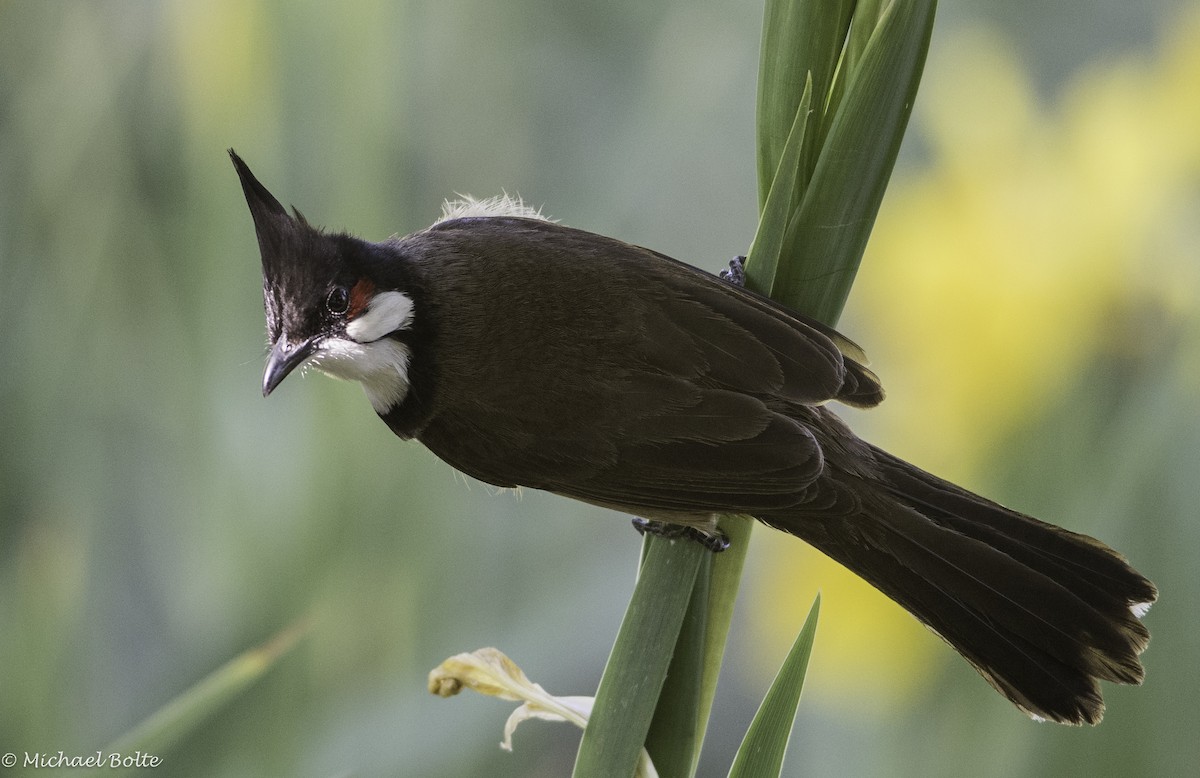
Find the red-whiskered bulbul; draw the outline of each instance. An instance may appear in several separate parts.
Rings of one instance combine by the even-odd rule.
[[[417,439],[453,468],[492,485],[540,489],[712,536],[719,514],[746,514],[811,543],[896,601],[963,655],[996,689],[1032,717],[1075,724],[1099,722],[1104,708],[1098,681],[1139,684],[1145,675],[1139,659],[1150,638],[1140,619],[1158,595],[1154,585],[1105,544],[1010,510],[917,468],[859,439],[825,406],[830,400],[864,408],[879,404],[884,393],[857,346],[828,327],[742,287],[645,248],[559,225],[509,199],[452,203],[437,222],[422,231],[376,243],[321,231],[279,203],[231,150],[256,230],[262,261],[269,353],[262,388],[266,396],[294,369],[307,366],[361,383],[374,410],[401,439]]]

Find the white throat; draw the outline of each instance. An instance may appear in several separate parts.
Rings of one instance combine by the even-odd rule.
[[[407,345],[387,336],[411,326],[413,315],[412,299],[399,291],[387,291],[375,295],[369,303],[367,309],[349,322],[346,328],[347,337],[333,337],[324,339],[310,361],[311,366],[333,377],[360,382],[372,406],[377,413],[384,414],[399,405],[408,392],[408,369],[411,353]]]

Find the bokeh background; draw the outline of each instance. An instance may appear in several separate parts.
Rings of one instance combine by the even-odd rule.
[[[242,0],[0,2],[0,752],[89,753],[103,747],[232,657],[302,620],[308,636],[265,675],[167,753],[159,776],[556,776],[568,773],[579,734],[566,724],[524,724],[509,755],[497,747],[510,704],[471,695],[442,701],[425,691],[425,674],[448,655],[494,644],[554,694],[593,693],[631,588],[640,543],[625,517],[530,492],[518,498],[465,482],[419,446],[396,441],[353,386],[322,378],[291,379],[266,402],[259,394],[264,342],[257,245],[225,148],[233,145],[278,196],[317,222],[377,240],[429,224],[446,195],[517,193],[563,222],[643,244],[714,271],[746,248],[755,227],[753,116],[761,4],[734,0],[298,2]],[[909,135],[841,328],[867,348],[890,393],[881,409],[848,415],[859,431],[899,454],[1021,509],[1108,540],[1160,585],[1144,688],[1106,688],[1109,716],[1096,730],[1031,724],[904,613],[795,541],[764,529],[756,532],[701,775],[721,775],[817,589],[824,595],[821,626],[787,768],[789,775],[924,776],[1168,776],[1192,774],[1200,762],[1200,631],[1200,297],[1200,4],[1183,2],[943,2]]]

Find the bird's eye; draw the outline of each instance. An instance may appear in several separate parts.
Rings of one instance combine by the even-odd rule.
[[[344,314],[348,310],[350,299],[349,291],[343,286],[339,286],[334,287],[329,293],[326,301],[327,309],[332,313],[336,315]]]

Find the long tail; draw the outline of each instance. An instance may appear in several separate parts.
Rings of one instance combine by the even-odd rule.
[[[1145,675],[1138,656],[1148,645],[1149,633],[1139,619],[1157,597],[1156,587],[1105,544],[1004,508],[923,471],[873,446],[881,480],[845,486],[839,504],[859,506],[854,512],[838,515],[838,511],[764,517],[765,521],[807,541],[872,584],[918,618],[965,657],[998,690],[1030,716],[1071,724],[1098,723],[1105,711],[1098,680],[1139,685]]]

